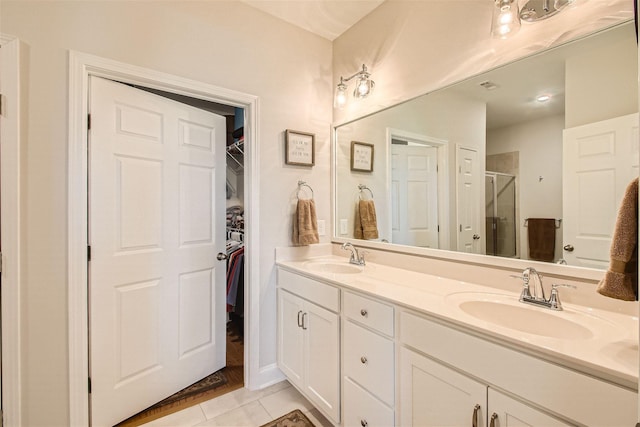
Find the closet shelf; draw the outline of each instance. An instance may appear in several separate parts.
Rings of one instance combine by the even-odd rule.
[[[236,174],[243,171],[244,165],[244,138],[238,140],[227,146],[226,151],[228,161],[227,164],[230,169]]]

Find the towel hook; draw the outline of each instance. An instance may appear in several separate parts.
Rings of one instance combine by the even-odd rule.
[[[315,198],[314,197],[314,193],[312,187],[311,187],[304,181],[299,180],[298,182],[298,186],[297,197],[299,201],[300,199],[300,192],[302,188],[303,187],[307,187],[311,192],[311,199]]]
[[[358,187],[360,193],[359,197],[361,201],[362,199],[362,193],[364,190],[368,190],[371,196],[371,199],[375,198],[374,197],[372,190],[365,185],[363,184],[359,184]]]

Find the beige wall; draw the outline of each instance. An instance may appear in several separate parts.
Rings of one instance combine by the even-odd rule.
[[[621,40],[614,40],[608,37],[602,37],[600,43],[589,52],[578,52],[566,61],[565,127],[570,128],[638,112],[638,94],[630,87],[628,82],[634,82],[638,80],[637,44],[633,38],[625,38]],[[611,67],[612,63],[620,66]]]
[[[304,179],[314,187],[319,219],[329,220],[329,126],[331,122],[331,43],[236,1],[187,2],[109,1],[1,1],[0,29],[4,33],[16,36],[24,42],[28,59],[28,133],[24,159],[25,234],[24,279],[22,284],[23,425],[28,426],[63,426],[69,423],[68,404],[67,263],[67,95],[68,91],[67,56],[70,49],[164,72],[258,96],[260,100],[260,117],[258,141],[260,148],[260,246],[255,253],[260,259],[259,283],[260,289],[259,337],[260,343],[259,365],[266,368],[276,361],[274,247],[288,245],[290,237],[290,211],[298,179]],[[313,169],[284,166],[283,131],[288,128],[316,133],[316,165]]]

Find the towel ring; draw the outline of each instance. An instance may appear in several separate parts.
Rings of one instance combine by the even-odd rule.
[[[374,197],[372,190],[365,185],[361,184],[359,184],[358,187],[360,194],[359,196],[360,200],[363,200],[362,195],[363,190],[368,190],[372,200]]]
[[[298,200],[300,200],[300,192],[302,189],[302,187],[307,187],[311,192],[311,199],[315,198],[314,197],[314,193],[312,187],[311,187],[304,181],[298,181],[298,185],[297,196]]]

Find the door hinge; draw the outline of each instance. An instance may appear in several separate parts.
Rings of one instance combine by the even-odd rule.
[[[438,224],[437,226],[437,232],[439,233],[440,232],[440,228]]]
[[[3,427],[4,423],[4,418],[3,411],[4,410],[0,409],[0,427]]]
[[[91,128],[91,114],[88,114],[87,118],[87,122],[88,130],[92,129]]]
[[[92,382],[90,377],[88,377],[88,393],[91,394],[92,392]]]
[[[459,229],[461,233],[462,231],[462,225],[460,223]]]
[[[2,273],[3,261],[2,252],[0,252],[0,273]]]
[[[87,253],[88,261],[91,261],[91,246],[87,246]]]
[[[0,116],[4,114],[4,103],[5,98],[3,94],[0,94]]]

